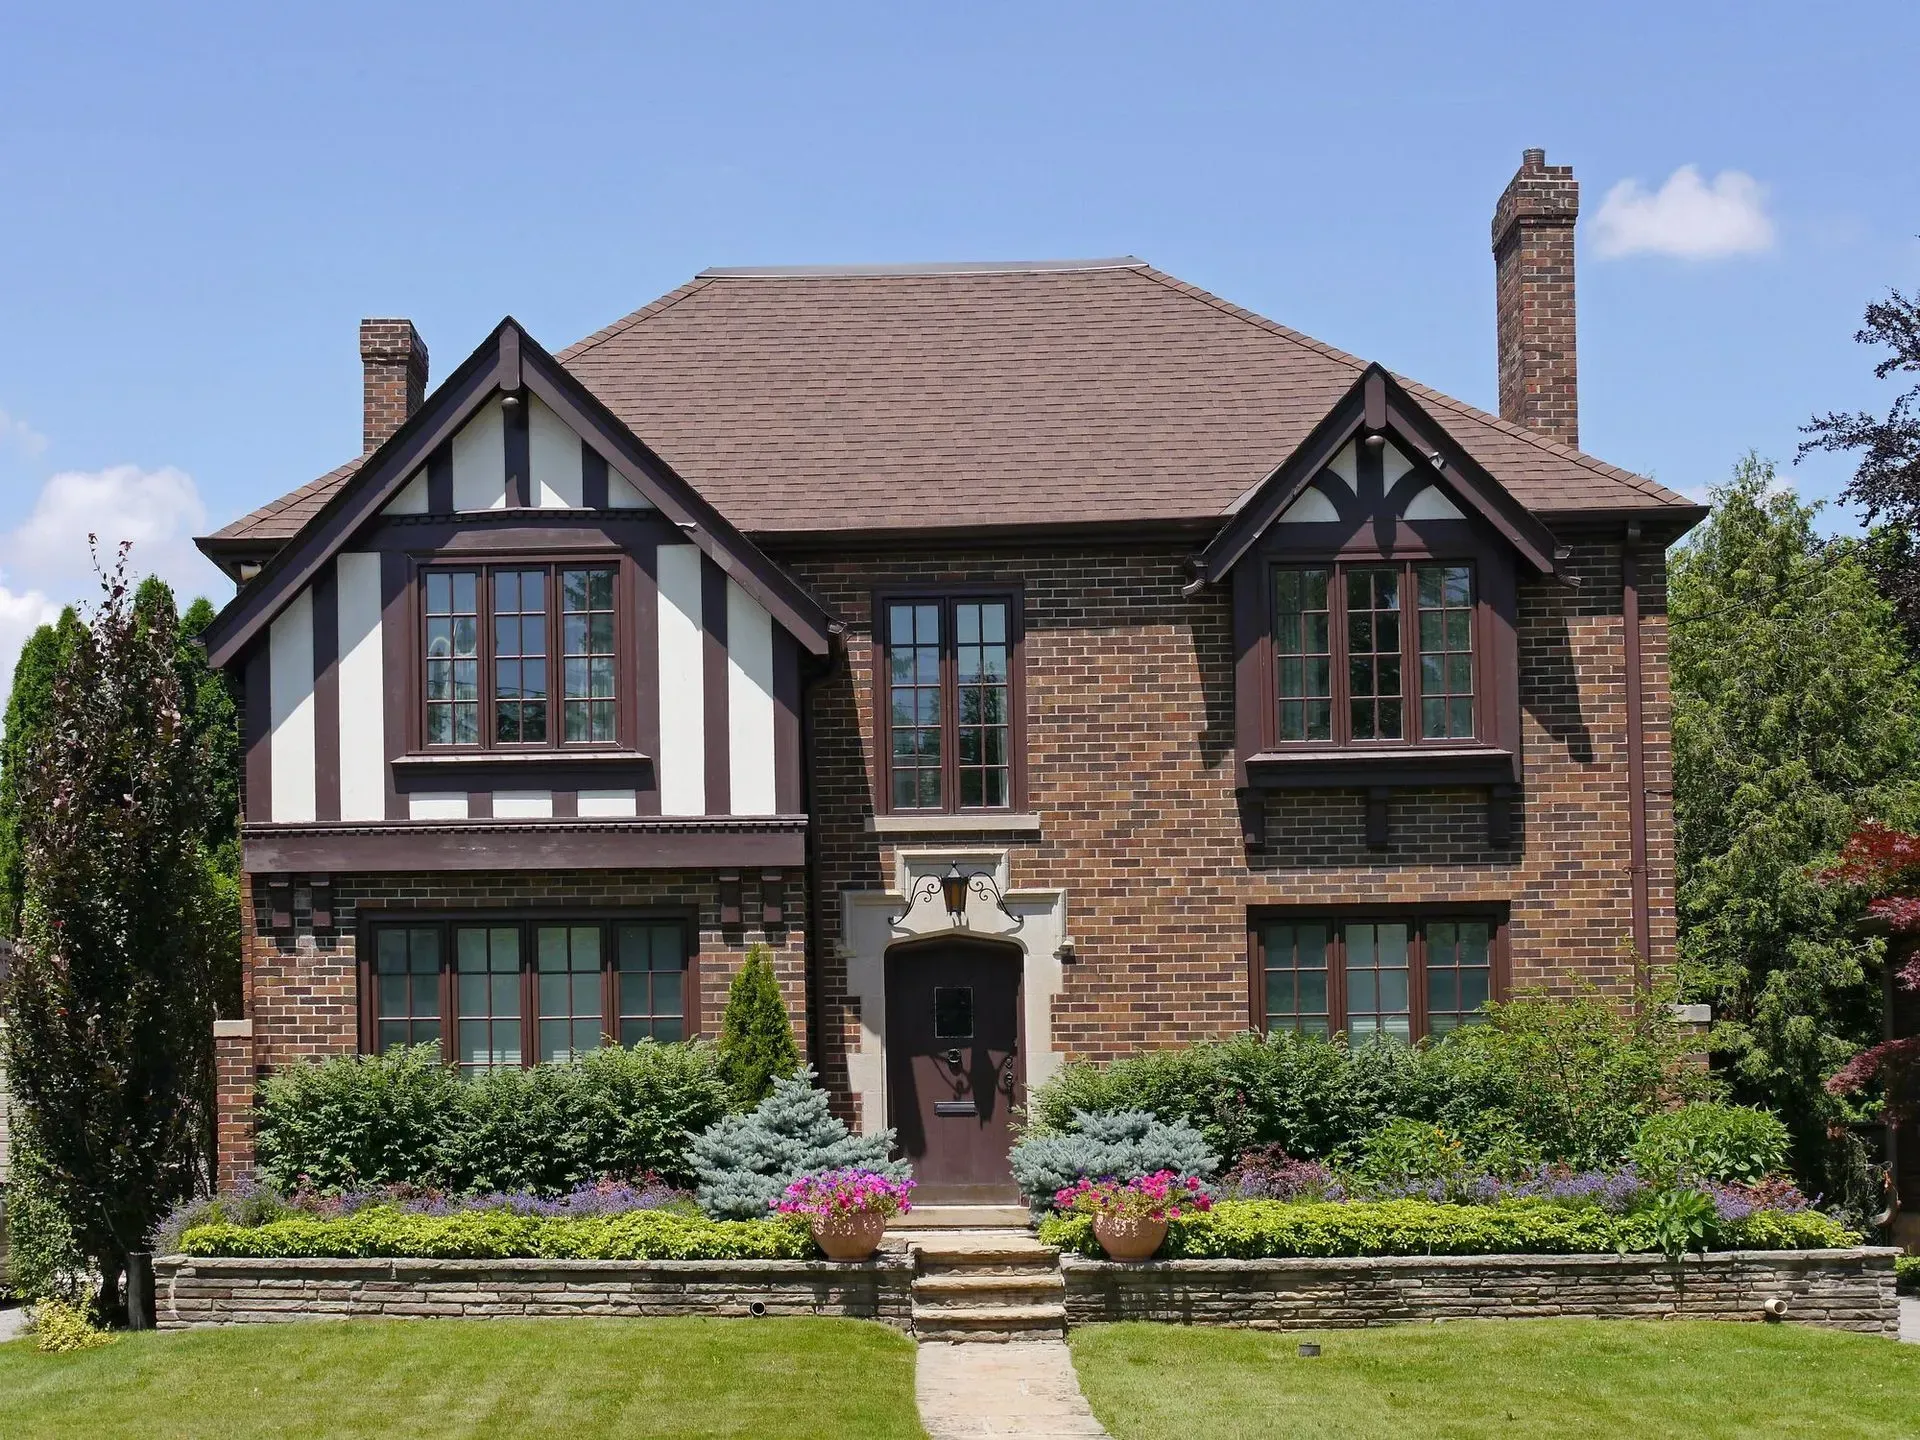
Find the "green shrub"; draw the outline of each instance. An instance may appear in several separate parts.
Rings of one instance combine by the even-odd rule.
[[[1011,1154],[1012,1173],[1022,1192],[1040,1209],[1050,1204],[1056,1192],[1080,1178],[1130,1180],[1165,1170],[1184,1176],[1213,1177],[1220,1163],[1200,1133],[1183,1119],[1165,1123],[1146,1110],[1101,1114],[1075,1112],[1071,1131],[1028,1135],[1015,1145]]]
[[[736,1108],[751,1109],[770,1095],[775,1080],[792,1076],[800,1070],[800,1056],[766,945],[756,944],[749,949],[745,964],[732,980],[722,1022],[719,1046],[721,1073],[730,1088]]]
[[[1356,1174],[1369,1185],[1385,1187],[1458,1179],[1469,1167],[1462,1143],[1438,1125],[1403,1117],[1388,1122],[1362,1140]]]
[[[1655,1224],[1646,1213],[1616,1216],[1598,1208],[1515,1202],[1486,1206],[1395,1200],[1363,1202],[1220,1201],[1209,1211],[1171,1219],[1163,1258],[1268,1258],[1365,1255],[1646,1253],[1662,1250]],[[1794,1249],[1842,1247],[1859,1243],[1859,1237],[1828,1217],[1815,1212],[1768,1211],[1717,1228],[1712,1248]],[[1103,1255],[1086,1214],[1050,1216],[1040,1224],[1041,1241],[1096,1259]]]
[[[31,1318],[35,1347],[40,1353],[65,1354],[94,1349],[113,1343],[115,1336],[97,1327],[82,1306],[53,1298],[44,1298],[34,1304]]]
[[[13,1132],[9,1181],[5,1193],[4,1221],[6,1228],[6,1284],[16,1297],[29,1302],[52,1300],[78,1305],[91,1291],[87,1265],[56,1197],[42,1176],[42,1161],[23,1125]]]
[[[725,1114],[728,1095],[712,1045],[642,1042],[630,1048],[608,1047],[572,1063],[499,1070],[462,1082],[431,1045],[287,1067],[263,1081],[257,1103],[259,1172],[272,1185],[330,1190],[408,1183],[463,1193],[501,1189],[559,1193],[604,1176],[633,1176],[651,1171],[679,1184],[691,1180],[690,1138]]]
[[[1032,1092],[1027,1123],[1031,1133],[1069,1132],[1074,1112],[1150,1111],[1165,1121],[1186,1120],[1228,1164],[1253,1146],[1276,1144],[1297,1158],[1345,1158],[1389,1120],[1402,1117],[1440,1125],[1462,1141],[1470,1162],[1509,1174],[1548,1162],[1598,1169],[1622,1160],[1645,1119],[1677,1101],[1713,1098],[1718,1083],[1686,1062],[1694,1044],[1680,1033],[1657,998],[1626,1014],[1592,992],[1571,1000],[1528,998],[1489,1007],[1487,1023],[1464,1027],[1440,1043],[1411,1046],[1378,1040],[1362,1043],[1281,1032],[1149,1053],[1109,1063],[1071,1063]]]
[[[488,1210],[430,1217],[380,1205],[338,1219],[287,1218],[256,1226],[216,1223],[192,1227],[183,1238],[186,1255],[260,1258],[600,1259],[605,1260],[690,1259],[800,1259],[816,1254],[806,1221],[783,1217],[749,1221],[717,1221],[666,1211],[637,1211],[608,1217],[551,1218]]]
[[[831,1169],[857,1167],[904,1180],[911,1172],[906,1162],[889,1160],[896,1134],[893,1130],[858,1137],[830,1112],[827,1095],[812,1087],[812,1071],[803,1071],[796,1076],[775,1080],[771,1094],[749,1114],[727,1116],[694,1140],[690,1152],[697,1177],[700,1208],[717,1219],[746,1220],[765,1216],[789,1183],[803,1176]]]
[[[1896,1286],[1899,1292],[1904,1295],[1920,1294],[1920,1255],[1900,1255],[1895,1259]]]
[[[1749,1107],[1714,1103],[1694,1103],[1650,1117],[1642,1126],[1629,1156],[1641,1172],[1661,1184],[1702,1179],[1725,1183],[1754,1184],[1781,1171],[1787,1161],[1791,1138],[1784,1124],[1773,1113]]]

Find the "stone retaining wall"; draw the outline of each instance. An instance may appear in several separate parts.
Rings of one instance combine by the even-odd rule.
[[[1063,1256],[1068,1324],[1139,1320],[1275,1329],[1349,1328],[1454,1319],[1568,1317],[1763,1320],[1768,1299],[1786,1300],[1786,1321],[1873,1334],[1899,1334],[1892,1248],[1782,1252],[1748,1251],[1688,1256],[1678,1265],[1651,1255],[1540,1255],[1182,1260],[1127,1264]]]
[[[816,1261],[378,1260],[197,1258],[175,1255],[154,1260],[157,1321],[159,1329],[352,1317],[751,1316],[757,1304],[764,1315],[856,1317],[880,1320],[904,1330],[911,1328],[913,1263],[904,1256],[884,1255],[858,1265]]]

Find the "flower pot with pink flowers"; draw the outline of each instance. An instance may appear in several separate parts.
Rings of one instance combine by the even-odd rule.
[[[847,1167],[804,1176],[789,1184],[774,1208],[780,1213],[807,1216],[815,1242],[831,1261],[861,1261],[869,1258],[877,1249],[890,1217],[911,1210],[910,1194],[915,1187],[913,1179],[897,1180],[870,1170]]]
[[[1057,1209],[1091,1214],[1096,1238],[1112,1261],[1143,1261],[1152,1258],[1166,1238],[1169,1220],[1182,1214],[1210,1210],[1212,1200],[1202,1180],[1163,1170],[1128,1181],[1082,1179],[1055,1194]]]

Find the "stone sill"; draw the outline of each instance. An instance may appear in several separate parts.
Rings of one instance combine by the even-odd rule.
[[[882,835],[1038,835],[1041,831],[1041,816],[1036,813],[1001,813],[919,814],[890,814],[868,815],[865,821],[866,833]]]
[[[1097,1260],[1066,1252],[1059,1257],[1063,1269],[1089,1273],[1146,1276],[1156,1274],[1253,1273],[1276,1270],[1336,1271],[1344,1269],[1445,1269],[1450,1270],[1635,1268],[1668,1261],[1659,1252],[1591,1253],[1273,1257],[1253,1259],[1178,1259],[1125,1262]],[[1694,1266],[1729,1263],[1820,1264],[1856,1262],[1891,1271],[1895,1257],[1903,1253],[1898,1247],[1856,1247],[1820,1250],[1737,1250],[1687,1254],[1680,1263]]]

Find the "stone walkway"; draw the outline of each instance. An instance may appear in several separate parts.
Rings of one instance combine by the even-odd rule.
[[[978,1437],[1020,1436],[1032,1440],[1088,1440],[1108,1434],[1094,1417],[1079,1386],[1066,1343],[1058,1340],[1028,1340],[1005,1343],[922,1342],[918,1348],[916,1395],[920,1417],[933,1440],[974,1440]]]
[[[1920,1343],[1920,1298],[1907,1296],[1900,1298],[1900,1340],[1910,1343]]]
[[[0,1343],[5,1343],[18,1337],[25,1330],[26,1314],[24,1308],[16,1306],[0,1309]]]

